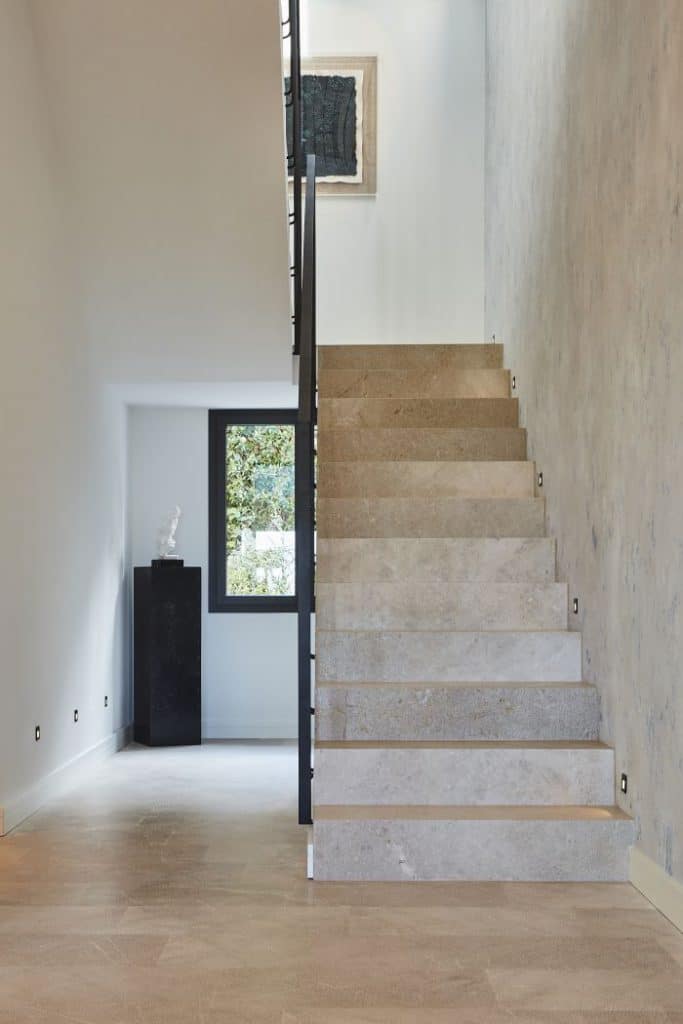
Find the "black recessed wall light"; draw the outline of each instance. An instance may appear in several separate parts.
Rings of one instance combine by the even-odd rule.
[[[622,794],[626,794],[628,790],[628,777],[626,773],[622,773],[621,776],[620,787]]]

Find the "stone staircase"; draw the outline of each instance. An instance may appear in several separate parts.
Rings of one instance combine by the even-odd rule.
[[[545,536],[544,500],[535,495],[535,468],[526,458],[526,439],[499,345],[321,347],[319,354],[318,507],[314,817],[314,877],[320,880],[625,880],[633,822],[614,805],[614,752],[598,741],[599,701],[595,688],[582,682],[581,635],[567,630],[567,586],[556,581],[554,540]]]

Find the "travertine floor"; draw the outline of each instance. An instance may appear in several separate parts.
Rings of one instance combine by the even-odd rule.
[[[5,1024],[216,1024],[230,1021],[261,1024],[584,1024],[683,1024],[683,937],[629,885],[421,884],[315,884],[304,878],[306,833],[295,824],[296,755],[291,747],[211,744],[199,749],[149,751],[134,747],[114,758],[76,792],[37,815],[26,826],[0,842],[0,1023]]]

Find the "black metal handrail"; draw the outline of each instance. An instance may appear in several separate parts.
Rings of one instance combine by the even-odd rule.
[[[289,16],[282,25],[290,42],[290,80],[285,92],[285,106],[291,110],[291,148],[287,155],[287,174],[292,176],[292,206],[288,217],[292,232],[292,253],[290,271],[292,278],[294,338],[293,351],[299,360],[299,391],[296,442],[296,580],[298,627],[298,691],[299,823],[310,824],[312,820],[311,778],[312,716],[314,712],[312,693],[312,616],[314,609],[315,541],[315,433],[317,416],[316,299],[316,199],[315,156],[308,156],[306,163],[305,221],[303,215],[302,180],[304,169],[300,35],[299,0],[289,0]]]
[[[306,181],[303,262],[300,331],[299,398],[299,417],[301,422],[315,422],[316,394],[316,177],[316,155],[308,155],[306,162]]]
[[[300,27],[299,0],[289,0],[289,17],[282,26],[287,30],[284,38],[290,40],[290,69],[289,86],[285,94],[285,107],[291,109],[292,136],[291,151],[287,153],[287,170],[292,176],[292,209],[290,213],[290,222],[292,229],[292,261],[291,270],[293,282],[293,318],[294,330],[293,353],[298,357],[301,347],[302,255],[302,184],[303,162],[302,113]]]
[[[312,776],[311,753],[313,704],[312,691],[312,614],[314,610],[315,546],[315,430],[317,417],[316,356],[316,207],[315,155],[307,158],[303,264],[300,329],[299,394],[297,434],[297,559],[296,568],[298,604],[298,725],[299,747],[299,823],[308,825],[312,820],[311,781]]]

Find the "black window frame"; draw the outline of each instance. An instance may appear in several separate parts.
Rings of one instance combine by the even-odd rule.
[[[290,425],[294,427],[295,453],[295,556],[297,560],[300,530],[298,493],[299,483],[299,461],[297,457],[300,441],[300,428],[297,422],[297,409],[209,409],[209,572],[209,613],[251,612],[256,613],[292,613],[298,610],[298,597],[296,592],[292,595],[228,595],[226,591],[227,543],[225,527],[226,479],[225,439],[227,426],[250,424]]]

